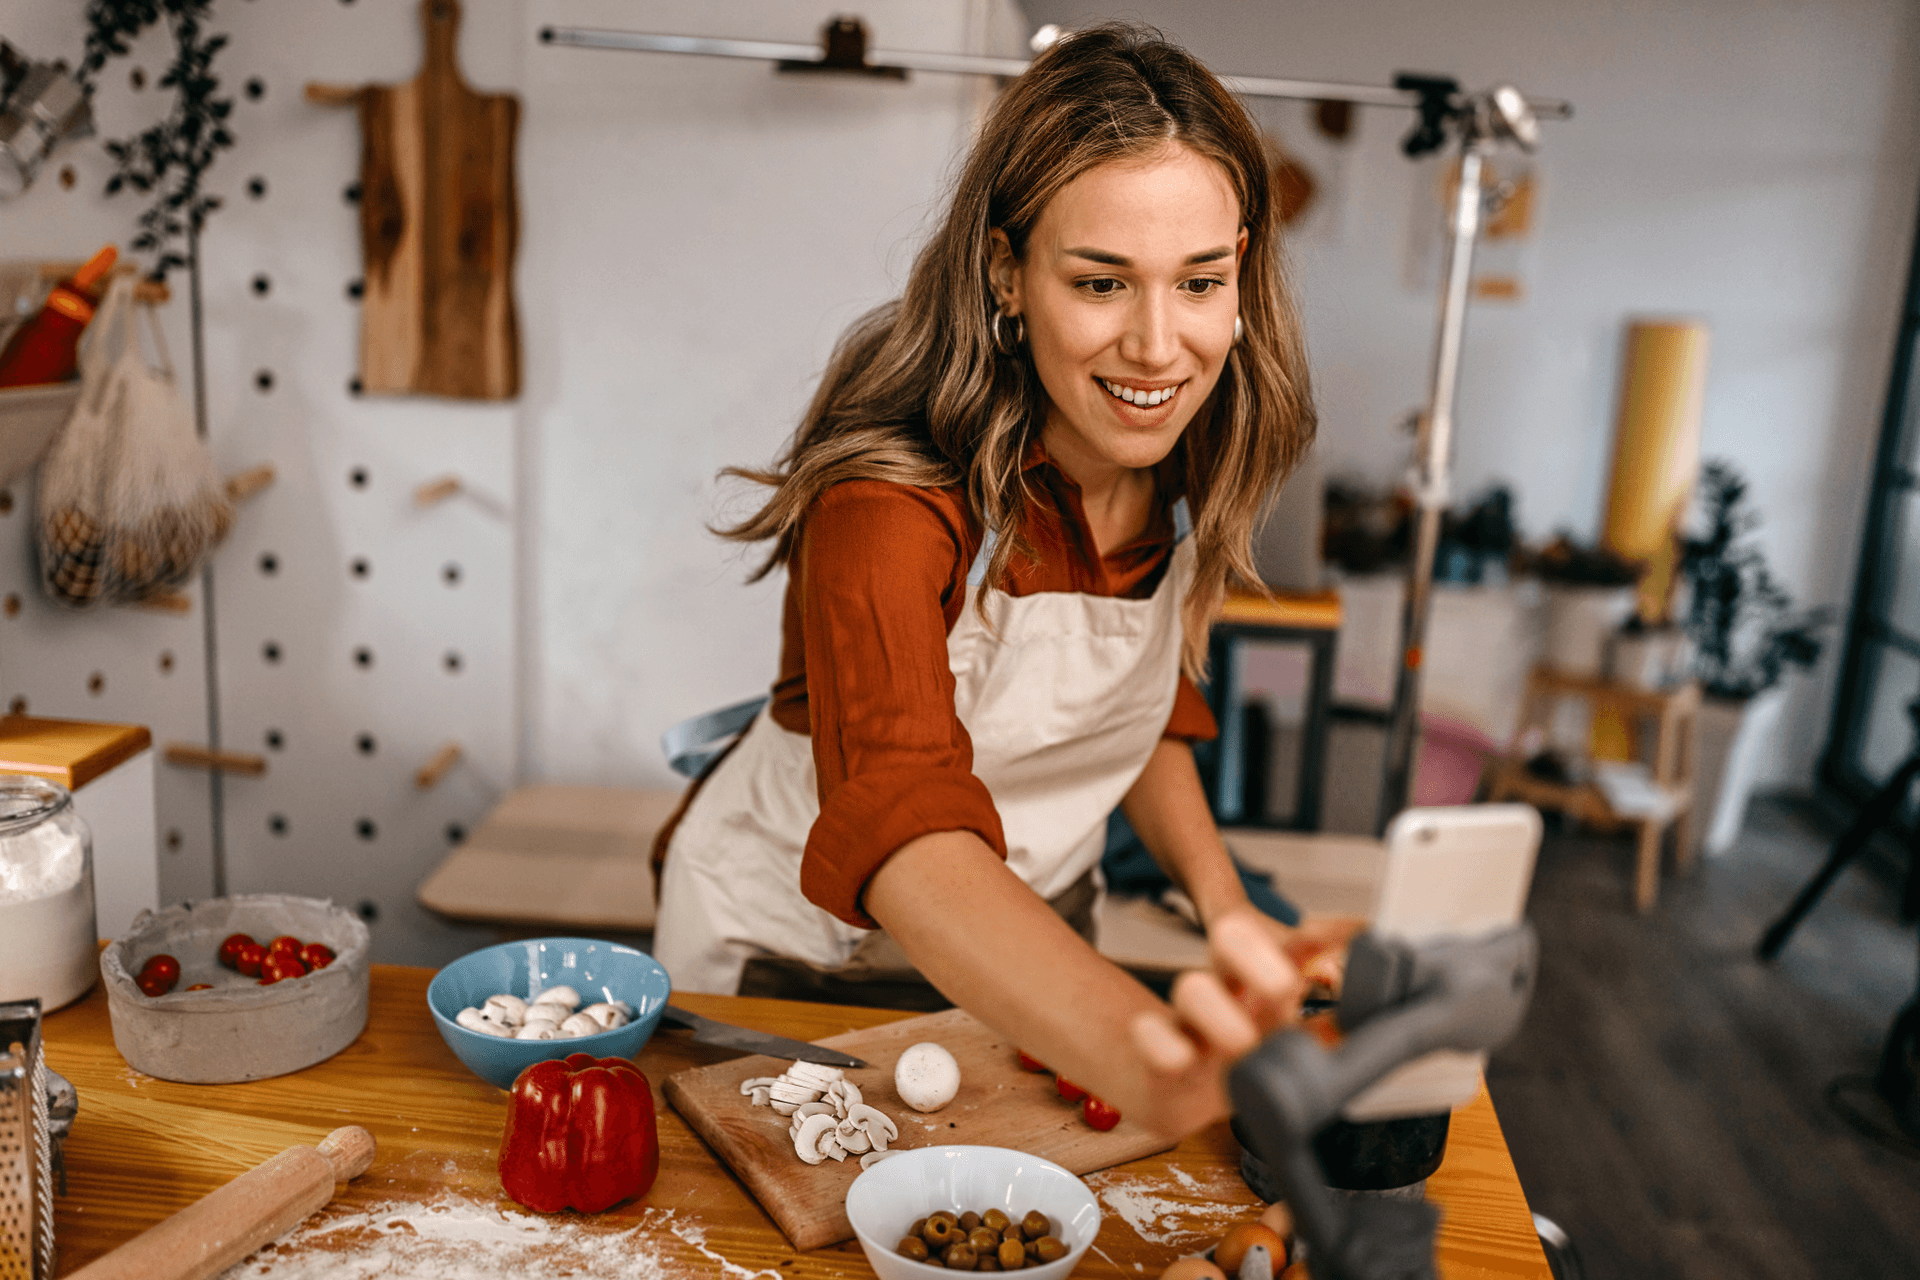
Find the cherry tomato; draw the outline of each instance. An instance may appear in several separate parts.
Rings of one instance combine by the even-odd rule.
[[[1103,1132],[1113,1129],[1121,1120],[1121,1111],[1095,1096],[1088,1094],[1085,1098],[1083,1105],[1083,1118],[1092,1129]]]
[[[212,989],[211,984],[203,983],[190,984],[186,989],[188,991],[195,991],[208,990]]]
[[[134,980],[142,993],[151,998],[157,998],[171,991],[177,979],[167,977],[163,974],[151,971],[144,971]]]
[[[263,963],[260,973],[260,985],[270,985],[282,981],[305,976],[308,971],[296,956],[284,952],[268,954]]]
[[[1079,1086],[1072,1083],[1063,1076],[1056,1076],[1056,1090],[1059,1096],[1070,1103],[1076,1103],[1089,1096],[1087,1091]]]
[[[1045,1072],[1049,1069],[1043,1064],[1023,1051],[1017,1051],[1019,1064],[1022,1070],[1030,1072]]]
[[[180,975],[180,965],[176,958],[164,953],[158,953],[148,959],[142,969],[142,974],[154,974],[165,980],[170,987],[177,982]]]
[[[322,943],[308,943],[299,951],[298,958],[310,972],[327,967],[335,958],[335,954]]]
[[[243,976],[258,977],[268,951],[257,943],[248,943],[240,949],[236,958],[235,967]]]
[[[218,953],[218,960],[221,965],[230,968],[235,968],[239,953],[246,946],[256,945],[254,939],[247,933],[235,933],[228,936],[221,944]]]
[[[291,935],[282,935],[274,937],[267,946],[268,954],[284,953],[297,957],[304,944],[298,938]]]

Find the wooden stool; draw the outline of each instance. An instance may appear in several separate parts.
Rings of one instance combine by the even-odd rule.
[[[1669,828],[1675,832],[1676,864],[1683,869],[1692,861],[1691,828],[1700,690],[1692,681],[1668,690],[1646,690],[1537,667],[1530,674],[1518,725],[1508,753],[1495,765],[1490,786],[1489,801],[1516,799],[1561,812],[1603,831],[1633,828],[1638,836],[1634,899],[1638,912],[1647,913],[1655,905],[1662,843]],[[1560,784],[1533,775],[1527,768],[1526,742],[1550,734],[1556,708],[1566,698],[1580,698],[1596,715],[1610,709],[1627,725],[1636,753],[1643,739],[1643,726],[1653,726],[1654,758],[1648,764],[1659,802],[1647,812],[1617,812],[1598,783]]]

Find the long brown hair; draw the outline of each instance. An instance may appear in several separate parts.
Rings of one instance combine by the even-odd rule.
[[[1213,394],[1184,432],[1176,459],[1193,520],[1197,573],[1183,607],[1185,671],[1203,673],[1208,629],[1230,575],[1257,584],[1249,543],[1263,503],[1308,447],[1316,427],[1300,327],[1286,284],[1278,236],[1280,218],[1261,135],[1241,105],[1194,57],[1148,28],[1112,22],[1074,33],[1047,50],[999,96],[955,184],[950,210],[915,262],[903,296],[865,315],[843,336],[792,440],[771,469],[728,468],[724,473],[766,484],[775,491],[758,513],[718,532],[739,541],[775,540],[755,579],[792,559],[808,507],[828,488],[843,480],[868,477],[921,487],[965,486],[972,514],[1000,537],[988,568],[988,582],[1002,581],[1010,556],[1026,545],[1018,530],[1027,493],[1021,463],[1044,423],[1045,396],[1028,354],[997,355],[989,326],[997,307],[988,279],[992,230],[1004,230],[1017,258],[1047,202],[1076,177],[1099,164],[1144,156],[1176,141],[1219,163],[1231,180],[1249,238],[1238,276],[1243,338],[1233,347]]]

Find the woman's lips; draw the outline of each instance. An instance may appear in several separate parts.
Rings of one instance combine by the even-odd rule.
[[[1128,387],[1122,384],[1103,379],[1095,378],[1110,397],[1139,409],[1154,409],[1169,403],[1176,397],[1184,382],[1161,388],[1150,389]]]

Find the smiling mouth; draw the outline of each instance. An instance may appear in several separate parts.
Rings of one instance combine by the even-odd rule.
[[[1112,397],[1141,408],[1156,407],[1174,398],[1184,383],[1153,390],[1131,388],[1103,379],[1096,379]]]

